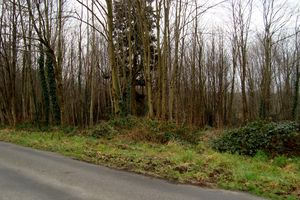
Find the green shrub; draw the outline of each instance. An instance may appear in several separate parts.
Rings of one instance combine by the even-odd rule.
[[[160,143],[165,143],[172,140],[176,140],[180,142],[183,142],[195,144],[199,141],[199,136],[200,132],[193,129],[187,126],[178,126],[176,123],[172,122],[160,122],[155,120],[151,120],[148,124],[149,128],[150,131],[154,134],[161,138],[162,142]]]
[[[199,140],[199,136],[200,132],[190,127],[186,126],[180,126],[173,122],[162,121],[149,119],[145,118],[140,118],[132,116],[126,116],[128,117],[115,118],[108,121],[107,124],[111,126],[114,130],[118,130],[121,133],[126,133],[135,140],[139,140],[163,144],[168,142],[174,140],[181,142],[191,143],[196,144]],[[107,133],[107,130],[103,131]]]
[[[264,151],[260,150],[258,150],[254,156],[254,159],[261,161],[267,161],[268,160],[268,156]]]
[[[89,131],[89,135],[91,135],[93,137],[98,138],[111,136],[118,133],[111,125],[105,122],[100,124],[99,124]]]
[[[109,124],[113,127],[119,128],[122,129],[131,129],[137,125],[139,121],[140,120],[136,117],[132,116],[127,116],[129,117],[116,118],[109,121]]]
[[[267,152],[272,155],[285,154],[289,155],[293,154],[300,155],[300,142],[299,125],[294,122],[267,123],[263,121],[258,121],[250,123],[243,127],[236,129],[230,130],[226,132],[219,138],[213,140],[212,145],[213,148],[221,152],[225,152],[235,153],[254,156],[259,150]]]

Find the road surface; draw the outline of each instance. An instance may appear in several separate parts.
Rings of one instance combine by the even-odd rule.
[[[259,200],[260,198],[252,196],[248,194],[221,190],[206,189],[194,186],[177,184],[173,184],[166,181],[122,171],[110,169],[105,167],[90,164],[74,160],[70,158],[64,157],[55,153],[40,151],[7,143],[0,142],[0,200]]]

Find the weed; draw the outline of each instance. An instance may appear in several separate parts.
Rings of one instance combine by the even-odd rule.
[[[275,166],[282,167],[286,166],[288,163],[288,159],[284,156],[278,156],[273,159],[273,163]]]
[[[186,150],[188,151],[185,151],[182,155],[180,160],[185,163],[190,162],[192,162],[195,157],[196,157],[196,153],[195,152],[191,150]]]
[[[268,156],[264,151],[260,150],[258,150],[255,155],[254,158],[254,159],[265,162],[268,160]]]

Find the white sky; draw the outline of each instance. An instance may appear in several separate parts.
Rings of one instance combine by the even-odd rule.
[[[231,26],[230,16],[231,14],[229,9],[230,5],[230,4],[225,2],[221,5],[213,9],[212,9],[207,13],[205,15],[203,19],[206,25],[210,26],[211,27],[218,27],[218,26],[222,27]],[[262,0],[254,0],[252,20],[251,21],[251,27],[252,31],[259,31],[262,27],[263,23],[262,19]],[[287,20],[289,24],[287,26],[292,29],[294,28],[297,14],[300,18],[300,0],[275,0],[276,3],[279,4],[283,2],[286,2],[287,6],[290,11],[295,13],[293,18],[291,18]],[[210,0],[213,2],[216,0]],[[201,2],[201,0],[198,1]]]
[[[216,7],[211,9],[203,15],[199,21],[201,26],[204,30],[202,31],[209,32],[214,31],[218,28],[222,27],[221,28],[227,31],[232,27],[231,17],[230,4],[231,0],[227,0],[227,1]],[[261,31],[263,27],[262,6],[262,0],[253,0],[253,11],[251,24],[250,29],[250,35],[252,31],[252,33],[256,34]],[[287,30],[293,31],[295,27],[295,19],[298,14],[300,22],[300,0],[275,0],[275,3],[279,5],[279,4],[285,1],[289,9],[295,13],[294,17],[287,20],[289,24],[286,26]],[[68,0],[68,10],[72,7],[77,10],[78,13],[80,13],[80,4],[75,0]],[[197,4],[200,5],[207,1],[209,5],[216,4],[223,0],[197,0]],[[93,0],[82,0],[84,3],[89,2],[89,3]],[[196,0],[183,0],[193,2]],[[84,16],[86,14],[86,10],[84,8]],[[102,1],[104,6],[105,4],[104,0],[99,0]]]

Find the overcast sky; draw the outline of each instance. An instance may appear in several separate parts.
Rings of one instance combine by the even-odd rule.
[[[220,27],[224,30],[229,30],[232,26],[231,18],[230,3],[228,3],[232,0],[228,0],[228,1],[221,4],[205,13],[200,20],[201,26],[205,29],[204,31],[210,32],[215,30]],[[250,29],[250,32],[253,32],[255,34],[261,31],[263,27],[262,6],[262,0],[253,0],[253,12]],[[279,5],[285,1],[288,8],[286,13],[294,12],[295,13],[293,18],[287,18],[285,19],[288,23],[286,31],[287,30],[291,29],[289,30],[293,31],[295,27],[296,15],[300,16],[300,0],[275,0],[276,4]],[[80,4],[75,0],[68,0],[68,8],[75,9],[80,12]],[[210,5],[216,4],[223,0],[197,0],[199,5],[204,2],[208,1]],[[86,2],[87,0],[83,0],[81,1]],[[91,0],[88,0],[88,2],[91,2]],[[195,0],[191,0],[192,3]],[[103,0],[104,6],[105,4]],[[299,20],[300,22],[300,17]]]
[[[229,3],[225,3],[213,9],[212,9],[204,16],[203,20],[207,26],[212,27],[216,27],[220,26],[222,27],[226,26],[231,25],[230,16]],[[262,27],[263,23],[262,19],[262,0],[254,0],[253,11],[253,13],[251,23],[251,29],[254,31],[259,31]],[[297,14],[300,18],[300,0],[275,0],[275,1],[278,5],[283,2],[286,2],[287,6],[290,11],[295,13],[294,17],[287,19],[288,23],[289,23],[288,27],[292,29],[294,28]],[[213,3],[216,0],[212,0]],[[198,1],[201,2],[201,0]]]

